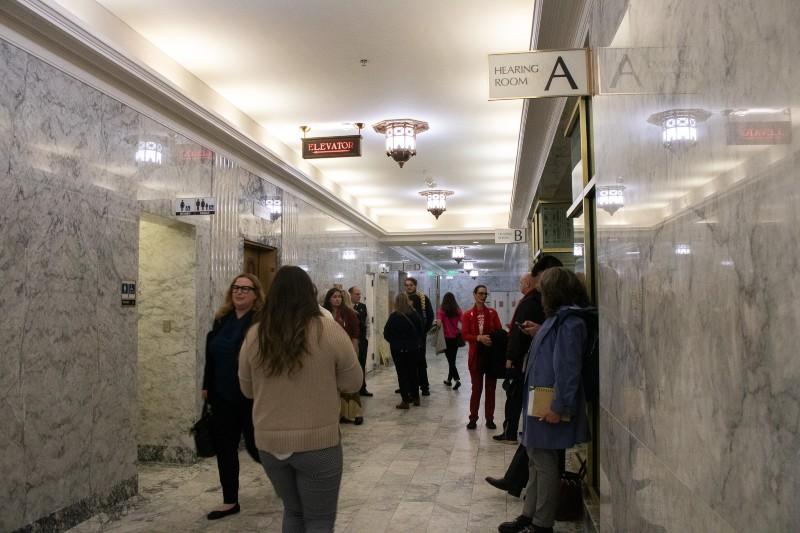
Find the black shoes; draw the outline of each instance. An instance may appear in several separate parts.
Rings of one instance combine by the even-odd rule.
[[[374,394],[365,389],[362,389],[359,393],[360,396],[365,397],[373,397],[374,395]]]
[[[461,382],[458,380],[457,379],[452,389],[455,390],[459,389],[461,385]]]
[[[423,390],[421,393],[422,396],[430,396],[430,391],[428,390]]]
[[[223,518],[230,515],[240,513],[240,507],[238,503],[231,508],[227,510],[223,511],[215,510],[207,514],[207,520],[215,520]]]
[[[519,533],[523,531],[528,529],[528,527],[532,525],[531,518],[523,515],[519,515],[515,520],[501,523],[498,528],[498,533]]]
[[[448,379],[443,381],[443,384],[449,387],[452,387],[452,382]]]
[[[495,435],[491,438],[496,441],[505,444],[514,445],[518,444],[516,439],[513,440],[506,437],[505,433]]]
[[[467,429],[472,430],[476,429],[477,428],[477,424],[476,421],[471,421],[466,425]]]
[[[362,418],[364,417],[355,417],[354,422],[353,420],[354,425],[359,425],[363,424],[364,419]]]
[[[486,423],[486,427],[493,430],[497,428],[497,427],[493,421],[487,421]]]
[[[403,401],[395,406],[398,409],[404,409],[406,410],[410,408],[410,407],[409,403]]]
[[[395,389],[395,393],[398,394],[402,393],[401,392],[401,390],[402,389],[399,388]]]
[[[522,533],[553,533],[553,528],[546,528],[534,525],[535,524],[531,524],[526,527],[519,532]]]
[[[420,406],[421,404],[420,400],[419,398],[415,398],[412,400],[412,404],[415,406]]]
[[[485,480],[492,486],[501,490],[507,492],[512,496],[519,497],[521,493],[521,489],[512,487],[509,482],[502,478],[485,477]]]

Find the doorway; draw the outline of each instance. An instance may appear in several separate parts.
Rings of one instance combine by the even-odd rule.
[[[269,289],[274,279],[278,264],[277,249],[272,247],[249,241],[244,241],[244,261],[243,272],[255,275],[261,283],[264,290],[265,296],[269,291]]]

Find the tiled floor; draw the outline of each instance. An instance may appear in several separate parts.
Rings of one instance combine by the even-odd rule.
[[[459,354],[459,369],[465,380],[460,390],[454,392],[441,383],[448,367],[442,356],[429,356],[431,396],[423,399],[423,405],[408,411],[397,411],[396,376],[393,368],[380,370],[368,376],[368,387],[376,396],[364,399],[365,423],[361,426],[343,425],[344,470],[336,530],[350,532],[496,532],[498,523],[519,515],[522,502],[488,485],[483,477],[502,475],[516,448],[495,442],[490,437],[495,433],[481,424],[476,432],[466,430],[470,386],[464,349]],[[280,532],[282,507],[262,469],[243,453],[240,495],[241,513],[215,522],[206,521],[205,514],[222,501],[214,459],[189,467],[141,465],[139,479],[140,495],[112,515],[99,515],[71,529],[72,533],[106,532]],[[581,523],[557,523],[556,532],[583,532]],[[503,391],[498,385],[497,402],[497,423],[502,422]]]

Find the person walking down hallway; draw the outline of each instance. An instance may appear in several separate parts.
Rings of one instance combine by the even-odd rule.
[[[346,296],[343,290],[336,288],[331,288],[326,294],[323,307],[330,312],[334,320],[346,331],[352,342],[354,350],[358,353],[359,326],[358,317],[345,301]],[[345,423],[353,423],[358,426],[363,423],[363,415],[360,394],[341,392],[341,405],[340,422]]]
[[[339,423],[339,391],[356,394],[362,384],[362,372],[350,338],[333,320],[323,317],[317,304],[317,293],[307,273],[297,266],[284,266],[277,272],[258,325],[249,331],[240,354],[239,379],[244,395],[254,400],[253,415],[255,438],[263,468],[284,506],[282,531],[287,532],[330,532],[334,530],[343,465]]]
[[[445,354],[449,365],[447,378],[443,383],[454,390],[460,389],[461,384],[460,377],[456,365],[456,357],[458,349],[463,343],[463,338],[459,327],[462,321],[463,313],[456,301],[454,296],[451,292],[447,292],[443,297],[441,305],[437,312],[437,319],[440,323],[443,330],[446,347]]]
[[[390,315],[385,325],[383,333],[384,337],[389,344],[400,387],[401,401],[396,407],[400,409],[409,409],[410,403],[419,407],[420,401],[418,380],[417,361],[422,324],[421,320],[413,308],[406,293],[400,293],[395,297],[394,310]]]
[[[243,273],[235,278],[226,292],[225,301],[216,313],[212,329],[207,336],[202,395],[211,407],[211,425],[220,482],[223,493],[223,505],[207,514],[208,520],[216,520],[240,511],[238,500],[239,478],[239,444],[243,434],[247,452],[258,462],[259,458],[254,439],[251,412],[253,403],[242,394],[237,375],[239,351],[254,315],[263,306],[265,298],[261,284],[255,276]]]
[[[412,277],[407,277],[404,283],[406,292],[421,320],[423,328],[420,339],[421,343],[417,358],[417,366],[419,386],[423,396],[430,396],[430,389],[427,371],[427,366],[426,353],[427,343],[426,336],[432,325],[435,317],[430,301],[424,293],[417,290],[417,280]]]
[[[354,286],[347,290],[349,294],[353,305],[353,309],[357,314],[359,321],[358,358],[364,373],[364,380],[359,395],[372,398],[373,394],[368,391],[366,385],[366,363],[368,352],[368,346],[369,342],[367,337],[368,315],[367,306],[361,302],[362,296],[362,292],[360,288]]]
[[[502,328],[497,312],[484,304],[489,294],[486,285],[477,285],[473,291],[475,305],[463,315],[463,339],[469,343],[468,364],[472,385],[468,429],[476,429],[481,396],[484,388],[484,378],[486,395],[484,401],[486,426],[490,429],[496,429],[494,418],[496,378],[488,374],[479,359],[479,344],[486,347],[491,347],[492,343],[490,336],[493,332]]]

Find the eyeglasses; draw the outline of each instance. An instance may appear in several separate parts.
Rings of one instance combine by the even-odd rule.
[[[231,291],[234,292],[242,292],[246,293],[255,291],[255,288],[251,286],[246,286],[232,285],[231,287]]]

